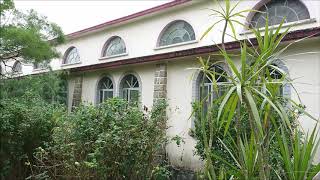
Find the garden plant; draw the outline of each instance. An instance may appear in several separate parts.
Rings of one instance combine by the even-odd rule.
[[[244,25],[236,19],[246,17],[241,14],[253,10],[246,10],[234,13],[239,3],[231,6],[230,0],[226,0],[224,7],[217,1],[222,11],[212,10],[215,16],[223,18],[212,25],[202,36],[206,36],[219,22],[225,22],[222,38],[222,45],[217,47],[221,50],[207,59],[200,57],[199,60],[201,65],[199,69],[203,75],[202,86],[206,78],[211,79],[213,88],[212,94],[218,94],[223,90],[222,95],[209,103],[207,103],[211,95],[202,95],[200,100],[194,104],[194,115],[196,119],[196,126],[195,135],[198,140],[197,151],[205,161],[204,173],[208,179],[280,179],[297,180],[312,179],[320,169],[320,164],[312,164],[319,143],[317,136],[317,127],[307,134],[301,133],[298,119],[301,114],[318,123],[317,119],[308,114],[301,105],[288,97],[283,96],[280,92],[282,87],[289,85],[294,89],[288,74],[276,66],[276,62],[281,58],[281,54],[289,48],[294,42],[284,45],[279,44],[288,33],[290,28],[283,28],[283,22],[274,29],[270,29],[267,20],[263,31],[255,28],[249,29],[255,34],[255,39],[237,40],[233,23]],[[231,28],[232,36],[240,45],[241,49],[239,54],[228,52],[225,47],[224,38],[227,33],[228,24]],[[222,63],[227,72],[224,73],[214,71],[212,67]],[[216,76],[226,78],[226,82],[217,84]],[[280,73],[280,78],[274,78],[274,72]],[[240,59],[239,67],[235,62]]]

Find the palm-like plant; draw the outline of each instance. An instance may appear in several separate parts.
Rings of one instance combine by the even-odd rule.
[[[216,24],[223,21],[225,22],[222,38],[222,46],[219,53],[223,57],[228,74],[218,74],[229,80],[225,85],[228,89],[222,98],[215,101],[209,108],[216,108],[218,103],[218,112],[216,117],[212,118],[213,114],[209,111],[206,113],[200,113],[200,122],[204,144],[204,149],[206,156],[206,168],[209,179],[216,179],[220,177],[216,175],[216,170],[213,165],[212,158],[219,159],[232,169],[231,176],[240,179],[250,179],[254,178],[263,180],[270,179],[272,168],[269,161],[269,148],[271,139],[274,138],[275,134],[271,127],[275,128],[279,125],[284,128],[282,134],[292,134],[294,131],[288,116],[288,106],[282,102],[289,99],[280,96],[279,91],[280,87],[287,83],[291,83],[285,72],[281,69],[274,65],[281,55],[292,43],[282,48],[279,48],[280,43],[289,31],[289,27],[282,32],[282,21],[275,30],[269,30],[267,19],[264,34],[261,33],[259,29],[252,29],[255,36],[257,44],[255,47],[250,40],[239,41],[241,48],[240,56],[241,64],[240,69],[234,64],[235,56],[228,53],[224,46],[224,38],[229,24],[235,37],[236,37],[233,23],[242,24],[233,18],[238,16],[243,17],[241,13],[251,11],[246,10],[235,13],[233,12],[239,2],[233,7],[230,6],[230,0],[225,1],[226,7],[221,11],[213,10],[221,19],[208,28],[203,37],[211,31]],[[309,151],[316,146],[314,135],[311,136],[311,143],[308,143],[302,147],[299,146],[300,140],[295,136],[292,140],[293,147],[287,147],[291,144],[286,143],[283,138],[279,138],[279,133],[276,133],[286,171],[292,169],[303,168],[304,174],[307,174],[310,169],[310,162],[315,155]],[[223,160],[223,157],[211,154],[212,140],[215,136],[217,131],[223,129],[225,135],[227,135],[232,121],[236,121],[237,131],[237,139],[232,148],[226,145],[221,142],[235,161],[235,166]],[[214,90],[218,92],[218,86],[215,78],[218,73],[211,70],[212,64],[200,58],[201,69],[205,75],[212,79]],[[249,115],[248,121],[251,131],[250,140],[247,140],[245,132],[241,132],[240,123],[241,107],[245,107],[246,111]],[[292,173],[287,173],[282,175],[288,179],[304,179],[306,176],[297,175],[293,177]],[[292,106],[311,118],[318,121],[310,115],[294,102]],[[281,79],[274,80],[271,75],[272,70],[278,71],[281,75]],[[200,110],[207,97],[198,103]],[[271,123],[277,118],[280,124]],[[303,159],[303,165],[297,165]],[[291,148],[296,152],[290,154]],[[289,161],[294,158],[293,164]]]

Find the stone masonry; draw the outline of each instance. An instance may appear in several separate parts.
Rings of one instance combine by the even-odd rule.
[[[83,77],[81,76],[76,78],[74,84],[75,82],[74,88],[72,102],[72,108],[79,106],[79,105],[81,102],[82,89],[82,85]]]
[[[154,103],[158,101],[158,100],[162,100],[166,99],[167,87],[167,65],[163,63],[164,64],[158,64],[156,65],[156,69],[154,79],[154,88],[153,101]]]

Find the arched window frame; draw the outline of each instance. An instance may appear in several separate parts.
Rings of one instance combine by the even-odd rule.
[[[44,70],[48,68],[49,66],[49,62],[45,61],[44,62],[36,63],[33,64],[33,69],[36,70]]]
[[[135,79],[136,77],[138,84],[139,82],[139,87],[131,89],[128,90],[137,90],[138,92],[138,104],[141,100],[142,88],[142,82],[139,75],[137,73],[133,72],[128,72],[124,74],[123,74],[121,78],[120,79],[118,87],[119,87],[119,97],[124,98],[125,98],[124,95],[124,88],[123,86],[124,80],[127,76],[131,75],[135,76]],[[129,98],[129,103],[130,101],[130,96]],[[126,100],[128,100],[127,98]]]
[[[13,66],[12,71],[14,74],[18,74],[22,73],[22,67],[23,69],[22,64],[20,61],[16,61]]]
[[[276,66],[280,69],[285,73],[286,79],[284,80],[284,84],[282,86],[281,92],[282,96],[286,98],[290,98],[291,96],[291,87],[289,83],[286,83],[286,82],[291,79],[290,78],[289,70],[283,61],[284,60],[278,59],[277,59],[272,62],[272,65]]]
[[[298,24],[306,22],[304,21],[312,22],[317,21],[313,18],[311,19],[310,13],[307,6],[305,4],[302,0],[297,0],[308,12],[309,19],[300,20],[292,22],[285,23],[285,24],[289,24],[293,23]],[[253,28],[251,25],[253,19],[257,12],[258,13],[260,12],[250,11],[246,19],[246,27],[244,28],[248,29]],[[258,2],[252,9],[258,11],[266,5],[272,1],[273,0],[262,0]],[[265,27],[261,27],[259,28],[263,28]],[[276,26],[276,25],[277,24],[273,25]]]
[[[74,46],[69,47],[67,50],[66,50],[64,54],[63,59],[62,65],[69,65],[81,63],[80,55],[78,49]],[[78,60],[74,62],[67,62],[68,60],[68,58],[70,54],[73,50],[75,50],[77,54],[78,58],[77,58]]]
[[[184,20],[178,19],[180,20],[175,20],[169,23],[163,28],[162,29],[158,37],[156,45],[156,49],[162,49],[162,48],[178,46],[188,44],[194,43],[198,42],[196,36],[197,38],[196,33],[192,25],[188,22]],[[164,35],[169,28],[175,24],[181,22],[188,24],[191,27],[191,31],[192,29],[194,35],[194,39],[188,40],[190,41],[185,41],[177,43],[174,43],[166,45],[161,45],[161,40]]]
[[[107,78],[111,81],[113,88],[111,89],[105,89],[105,91],[112,91],[112,97],[115,97],[116,95],[115,91],[116,89],[116,85],[113,78],[109,75],[107,74],[102,75],[99,79],[98,79],[96,87],[96,104],[98,104],[102,103],[101,101],[101,92],[100,85],[101,81],[105,79],[106,78]],[[104,99],[103,97],[102,98],[103,99]],[[105,95],[102,95],[103,96]]]
[[[101,57],[102,59],[107,58],[117,57],[122,56],[128,55],[128,52],[126,44],[124,40],[119,36],[114,36],[110,37],[104,44],[101,52]],[[112,55],[107,55],[106,52],[107,51],[109,46],[112,41],[116,39],[117,38],[121,38],[119,39],[123,42],[124,48],[125,49],[123,53],[116,54]]]
[[[204,75],[202,71],[196,71],[194,74],[193,78],[192,87],[192,101],[195,102],[199,100],[200,100],[201,96],[201,86],[200,88],[202,81],[203,75]],[[224,72],[228,72],[222,67],[224,67],[223,64],[218,63],[218,64],[214,65],[217,66],[223,70]],[[191,127],[192,129],[195,128],[195,122],[194,124],[195,119],[193,117],[191,120]],[[214,99],[210,99],[211,102]],[[217,82],[218,86],[219,86],[219,81],[218,84]],[[223,83],[220,84],[223,85]],[[223,81],[226,82],[228,81]]]

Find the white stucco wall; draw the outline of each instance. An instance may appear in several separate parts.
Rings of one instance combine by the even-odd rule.
[[[90,104],[94,104],[98,103],[97,100],[97,86],[100,79],[106,75],[112,79],[114,84],[113,83],[114,89],[114,95],[119,97],[119,88],[121,79],[127,74],[132,73],[137,76],[137,77],[142,83],[140,84],[141,90],[141,96],[140,98],[142,106],[146,106],[149,109],[151,109],[153,101],[153,96],[154,74],[156,66],[148,64],[150,65],[133,66],[107,70],[103,70],[95,72],[90,72],[81,74],[77,74],[77,76],[83,76],[82,89],[82,99],[83,103]],[[72,77],[69,84],[69,94],[70,94],[68,102],[71,106],[72,98],[72,94],[74,86],[72,82]]]

